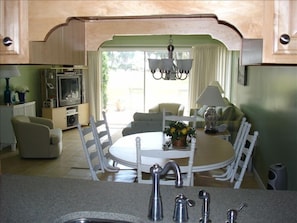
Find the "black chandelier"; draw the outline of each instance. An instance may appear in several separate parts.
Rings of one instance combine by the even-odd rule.
[[[172,43],[173,42],[172,37],[171,35],[170,37],[169,44],[167,48],[168,50],[168,59],[148,59],[149,65],[153,78],[157,80],[184,80],[187,78],[192,66],[192,59],[182,59],[176,60],[176,64],[174,61],[173,56],[174,47]],[[156,74],[156,71],[158,68],[160,73],[158,77]]]

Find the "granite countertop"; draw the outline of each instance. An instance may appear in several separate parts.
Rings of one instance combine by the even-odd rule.
[[[122,215],[114,215],[121,218],[135,216],[134,222],[150,222],[147,217],[148,203],[151,190],[151,185],[145,185],[134,183],[101,182],[61,178],[55,178],[24,176],[3,175],[0,178],[0,222],[40,222],[45,223],[49,222],[53,223],[62,216],[70,213],[86,211],[89,212],[118,213]],[[297,216],[296,210],[297,198],[297,191],[248,190],[244,189],[237,190],[225,188],[197,187],[186,187],[178,189],[173,186],[161,186],[161,194],[163,202],[164,211],[164,218],[161,222],[173,222],[172,218],[173,214],[175,196],[181,193],[196,202],[196,206],[188,208],[189,214],[189,223],[198,222],[201,215],[202,200],[197,198],[199,191],[203,189],[210,193],[211,198],[210,209],[210,218],[214,223],[225,222],[226,218],[227,209],[232,208],[237,208],[243,201],[249,205],[241,211],[238,216],[237,222],[242,223],[260,222],[262,223],[285,222],[287,223],[296,222]]]

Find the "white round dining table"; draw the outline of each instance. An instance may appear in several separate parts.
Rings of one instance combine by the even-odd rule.
[[[205,134],[203,130],[197,130],[196,137],[196,148],[194,157],[194,161],[192,171],[195,172],[200,172],[212,170],[222,168],[230,164],[234,159],[234,155],[235,155],[233,147],[231,143],[221,138],[211,135]],[[109,149],[109,157],[116,162],[125,166],[132,168],[137,168],[136,153],[136,137],[141,137],[141,149],[151,149],[161,150],[163,149],[164,133],[160,132],[147,132],[145,133],[141,133],[129,135],[123,137],[118,139]]]

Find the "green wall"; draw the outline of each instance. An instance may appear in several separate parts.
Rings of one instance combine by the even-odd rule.
[[[246,115],[248,119],[252,124],[253,129],[259,131],[259,136],[254,156],[254,165],[264,184],[267,186],[269,166],[276,163],[282,163],[287,166],[288,178],[288,190],[297,190],[297,103],[297,66],[249,66],[247,74],[248,81],[247,86],[243,86],[236,83],[235,89],[236,93],[236,103],[243,111]]]
[[[32,101],[36,101],[36,110],[37,116],[41,116],[42,99],[41,98],[41,87],[40,89],[41,83],[41,74],[46,67],[45,66],[31,65],[18,65],[17,68],[19,69],[21,76],[17,77],[10,78],[10,85],[11,89],[18,86],[26,86],[28,87],[30,91],[26,94],[26,100],[27,102]],[[0,79],[0,104],[4,104],[3,93],[5,89],[5,85],[6,85],[5,79]]]

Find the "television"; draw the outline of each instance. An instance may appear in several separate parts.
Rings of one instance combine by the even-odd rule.
[[[81,75],[77,75],[75,74],[73,75],[58,75],[58,85],[59,83],[58,93],[59,105],[60,107],[72,105],[81,104],[82,99],[81,80]]]

